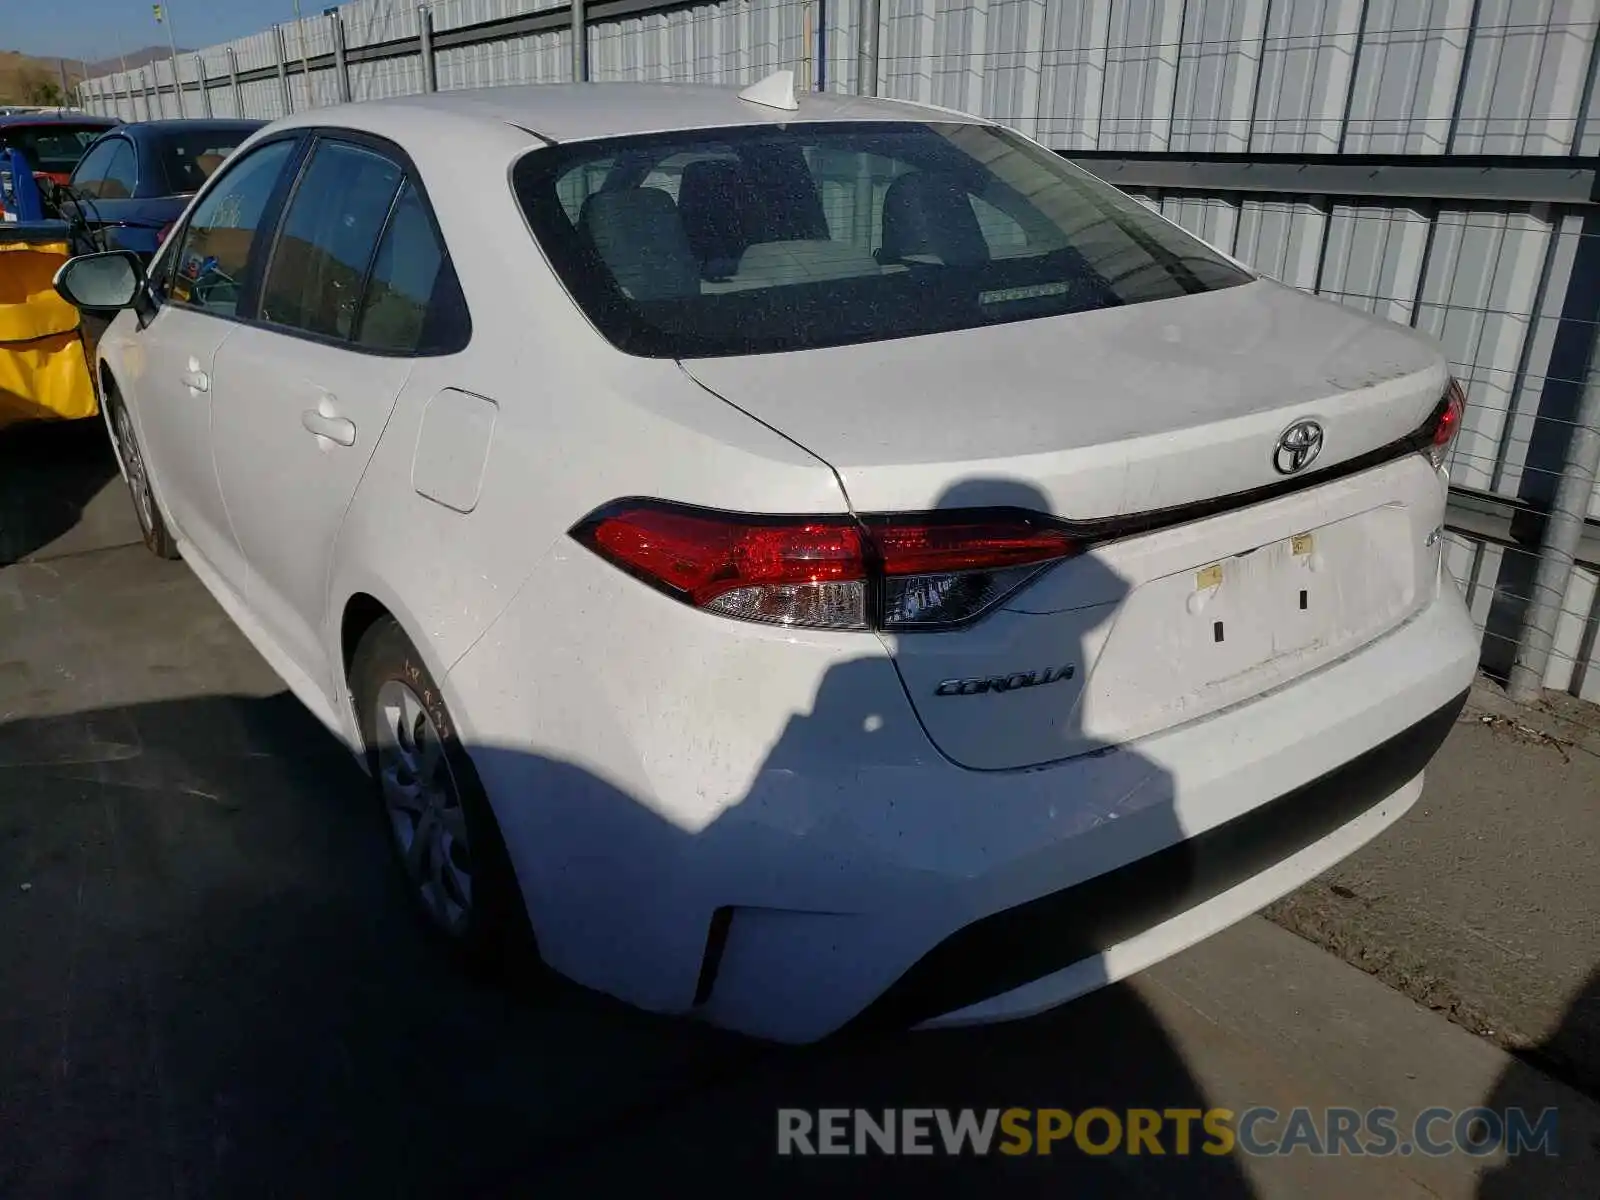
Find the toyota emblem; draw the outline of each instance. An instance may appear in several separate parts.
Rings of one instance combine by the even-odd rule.
[[[1324,435],[1322,427],[1317,421],[1307,419],[1295,422],[1281,434],[1273,455],[1273,465],[1277,472],[1283,475],[1295,474],[1302,470],[1316,459],[1323,445]]]

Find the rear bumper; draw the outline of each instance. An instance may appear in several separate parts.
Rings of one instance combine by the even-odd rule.
[[[933,948],[851,1024],[856,1027],[959,1024],[1027,1016],[1147,966],[1257,909],[1345,857],[1403,815],[1421,794],[1423,770],[1444,742],[1468,697],[1465,691],[1422,720],[1350,762],[1232,821],[1099,876],[974,922]]]
[[[514,607],[447,676],[443,689],[496,809],[546,960],[576,981],[655,1011],[692,1012],[714,1023],[783,1041],[815,1041],[855,1022],[996,1020],[1040,1010],[1170,954],[1313,877],[1399,817],[1420,792],[1419,778],[1476,671],[1478,644],[1457,589],[1446,577],[1436,599],[1399,627],[1355,653],[1253,700],[1170,730],[1033,770],[975,771],[955,766],[930,747],[888,657],[860,654],[860,641],[720,622],[653,596],[591,556],[573,555],[545,576],[539,613],[626,611],[602,646]]]

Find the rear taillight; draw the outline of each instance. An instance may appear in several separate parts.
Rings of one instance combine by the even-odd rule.
[[[1464,390],[1457,380],[1452,379],[1444,395],[1423,431],[1426,444],[1424,450],[1433,466],[1437,469],[1443,465],[1453,443],[1460,431],[1464,420],[1465,396]]]
[[[646,502],[622,502],[599,512],[572,530],[575,537],[597,553],[647,583],[688,604],[729,616],[764,622],[834,628],[866,628],[864,553],[860,528],[850,518],[824,517],[774,520]]]
[[[864,522],[881,564],[883,579],[880,621],[883,628],[906,629],[946,627],[973,619],[1027,582],[1045,565],[1074,555],[1081,546],[1062,529],[1041,517],[1018,510],[995,512],[868,517]]]
[[[573,536],[605,559],[684,603],[726,616],[767,623],[818,628],[907,630],[949,628],[979,617],[1050,564],[1078,552],[1079,544],[1046,518],[1015,509],[886,516],[771,517],[737,514],[641,500],[618,502],[595,513],[572,530]]]

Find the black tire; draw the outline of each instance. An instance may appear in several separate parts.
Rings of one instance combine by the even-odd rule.
[[[431,675],[398,623],[384,617],[362,636],[352,659],[349,682],[371,773],[377,810],[397,871],[414,910],[429,928],[472,973],[503,983],[536,980],[543,974],[532,929],[504,842],[474,765],[456,735],[454,723]],[[394,740],[378,727],[387,719],[383,698],[396,694],[384,685],[398,685],[415,697],[438,736],[443,772],[434,772],[453,793],[465,828],[470,900],[465,916],[454,921],[440,914],[438,900],[430,898],[427,866],[408,856],[400,829],[405,817],[391,805],[384,772],[400,769],[398,761],[386,747]],[[453,866],[447,877],[458,878],[459,843],[453,842],[444,856]],[[455,809],[449,803],[434,806],[436,812]],[[413,828],[413,845],[422,840]]]
[[[159,558],[170,560],[181,558],[176,542],[164,522],[147,465],[128,411],[114,384],[108,381],[105,390],[105,401],[111,434],[120,458],[144,545]]]

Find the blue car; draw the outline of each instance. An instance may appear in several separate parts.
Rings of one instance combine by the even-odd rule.
[[[79,226],[80,239],[97,248],[132,250],[147,259],[156,252],[166,231],[180,217],[192,197],[237,146],[265,123],[260,121],[225,119],[146,121],[117,126],[95,141],[77,164],[58,205],[62,215]]]

